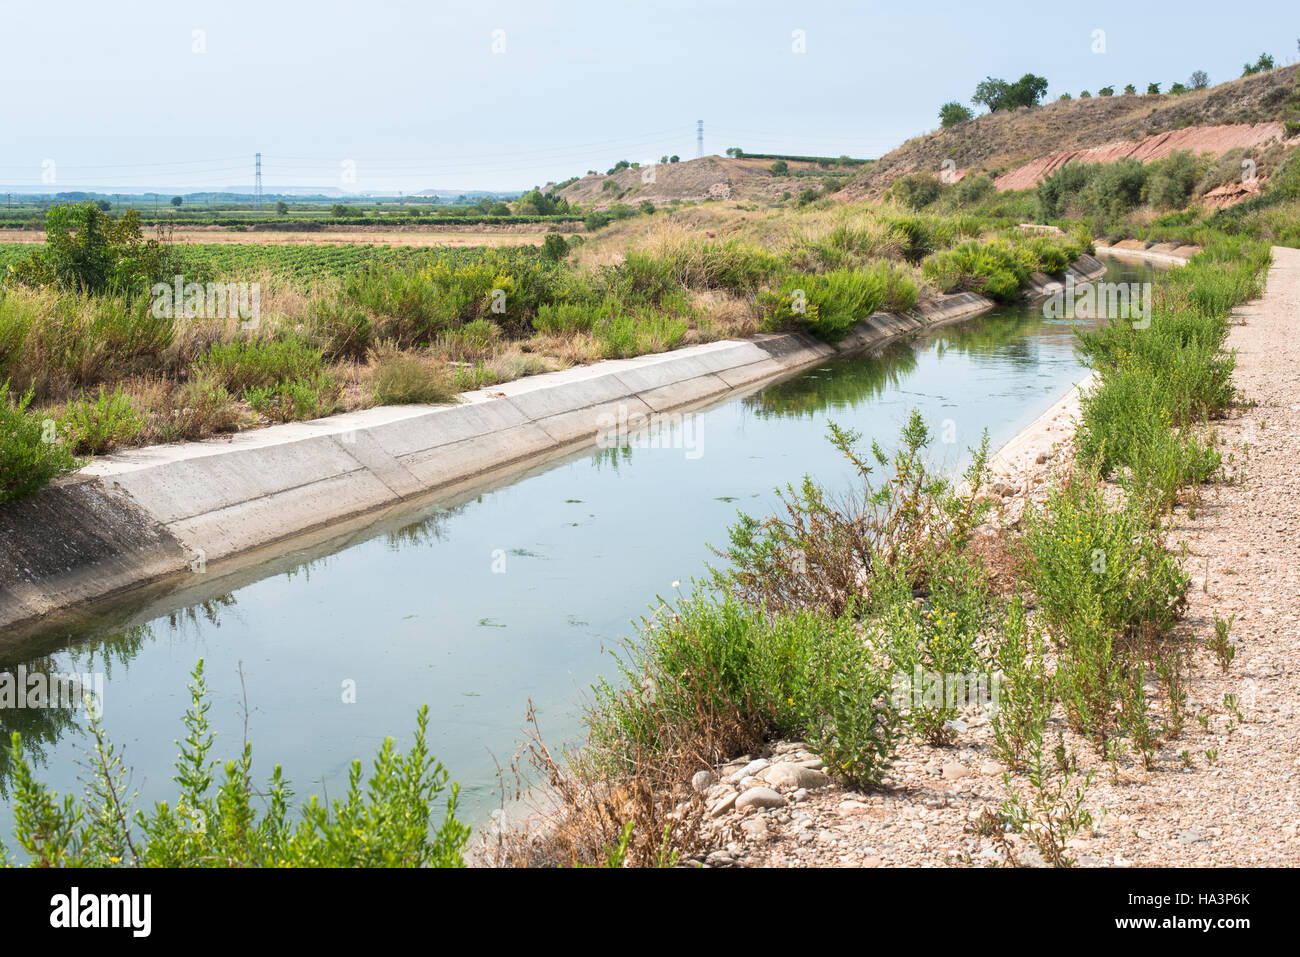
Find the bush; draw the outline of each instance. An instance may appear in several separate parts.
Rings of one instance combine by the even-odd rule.
[[[371,380],[377,400],[383,405],[408,404],[442,404],[455,401],[456,391],[441,371],[416,357],[403,355],[394,355],[380,358]]]
[[[170,279],[177,270],[170,247],[156,240],[143,240],[138,212],[131,209],[116,219],[91,202],[51,206],[46,215],[46,244],[10,269],[10,279],[20,284],[32,286],[53,285],[63,290],[85,293],[116,292],[127,295],[141,294],[154,282]]]
[[[1202,172],[1200,163],[1190,151],[1179,151],[1164,159],[1148,164],[1148,176],[1142,192],[1142,201],[1159,209],[1181,208],[1186,205]]]
[[[27,409],[33,397],[30,390],[16,402],[11,395],[7,380],[0,392],[4,394],[0,404],[0,505],[22,498],[35,492],[56,477],[74,471],[79,464],[70,451],[59,442],[54,421]]]
[[[288,814],[292,793],[277,764],[263,794],[254,787],[251,776],[252,748],[246,741],[239,755],[220,766],[209,757],[215,736],[206,716],[209,706],[201,659],[193,673],[190,707],[184,718],[185,735],[176,764],[177,795],[173,803],[159,802],[150,810],[133,814],[120,752],[106,738],[97,714],[88,722],[94,745],[88,761],[90,773],[82,800],[63,799],[36,780],[17,731],[12,736],[14,827],[17,842],[37,867],[461,867],[470,829],[455,817],[460,789],[427,749],[427,707],[420,710],[411,751],[399,754],[390,737],[379,748],[364,786],[360,761],[352,762],[347,793],[327,804],[312,795],[295,827]],[[444,819],[434,821],[435,804],[448,789]]]
[[[358,360],[364,358],[372,343],[374,330],[371,320],[365,311],[341,297],[323,297],[314,301],[308,324],[312,341],[321,349],[323,358],[333,361],[346,360]]]
[[[933,568],[943,555],[963,549],[986,509],[973,500],[986,479],[987,437],[965,473],[966,491],[960,494],[944,477],[933,474],[924,459],[933,436],[918,412],[913,411],[891,458],[876,444],[865,454],[854,447],[861,436],[831,424],[830,439],[856,472],[862,488],[834,505],[824,489],[807,476],[799,486],[788,485],[780,495],[781,513],[760,521],[742,512],[729,533],[729,547],[715,553],[728,561],[728,570],[713,572],[716,586],[748,604],[777,612],[811,608],[836,617],[861,602],[880,604],[872,595],[878,581],[888,590],[904,583],[908,590],[926,586]],[[873,469],[886,467],[892,470],[882,483],[872,479]]]
[[[967,107],[960,103],[954,101],[943,104],[938,112],[942,128],[947,128],[969,120],[973,118],[973,112]]]
[[[592,330],[603,358],[624,358],[667,351],[676,347],[685,335],[690,325],[685,319],[662,313],[652,307],[643,307],[631,312],[602,316],[597,321]]]
[[[977,203],[996,192],[996,188],[992,179],[985,175],[967,175],[956,184],[955,195],[958,202],[964,205],[969,205]]]
[[[787,276],[778,289],[761,294],[759,300],[763,313],[763,327],[768,330],[803,329],[831,342],[840,340],[857,324],[879,310],[904,311],[915,305],[917,287],[903,271],[889,264],[880,263],[870,268],[851,271],[832,271],[821,274]]]
[[[569,252],[569,245],[563,236],[558,233],[549,233],[545,236],[541,249],[541,255],[548,261],[557,263],[566,258]]]
[[[847,616],[829,620],[806,612],[769,616],[731,600],[712,601],[698,591],[662,618],[642,628],[638,641],[620,661],[621,687],[602,680],[595,687],[596,703],[588,717],[594,759],[614,780],[645,766],[649,755],[681,753],[707,757],[739,754],[756,748],[772,737],[805,737],[821,751],[830,773],[859,786],[877,783],[890,758],[898,720],[885,696],[890,672],[872,657]]]
[[[277,386],[283,383],[311,377],[322,371],[323,359],[321,352],[296,338],[263,339],[252,338],[214,344],[196,364],[196,370],[210,374],[230,391],[240,392]]]
[[[120,386],[109,394],[101,385],[96,399],[89,399],[83,394],[79,400],[68,404],[60,421],[60,428],[67,436],[73,451],[79,454],[102,454],[121,444],[128,444],[136,438],[144,427],[144,420],[134,409],[128,396],[123,393]]]
[[[934,203],[939,197],[942,191],[942,185],[936,177],[921,173],[915,173],[898,178],[890,187],[889,195],[912,210],[920,210]]]
[[[598,303],[572,302],[545,304],[539,306],[537,314],[533,320],[533,325],[537,332],[547,335],[565,337],[580,333],[590,332],[595,324],[602,319],[610,318],[617,314],[620,308],[618,301],[613,299],[606,299]]]

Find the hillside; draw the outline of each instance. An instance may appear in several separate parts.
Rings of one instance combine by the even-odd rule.
[[[615,203],[636,204],[647,200],[659,205],[673,201],[696,202],[712,199],[730,199],[745,202],[778,202],[788,193],[793,196],[810,187],[820,187],[827,178],[842,184],[859,171],[860,167],[822,166],[817,163],[790,161],[785,174],[772,173],[773,159],[735,158],[714,155],[672,164],[621,170],[611,175],[592,174],[583,177],[560,191],[562,197],[585,208],[606,209]]]
[[[1282,118],[1294,118],[1291,111],[1300,101],[1296,65],[1182,94],[1116,96],[1051,102],[1036,108],[992,113],[910,140],[862,172],[838,195],[847,200],[880,196],[897,177],[918,171],[938,174],[947,158],[955,163],[959,172],[979,171],[999,178],[1000,189],[1031,187],[1041,173],[1055,168],[1082,151],[1106,148],[1100,161],[1130,155],[1149,160],[1181,147],[1220,155],[1229,149],[1262,144],[1280,138]],[[1151,138],[1195,127],[1234,127],[1197,136],[1182,132],[1183,146],[1175,139],[1161,152]],[[1008,176],[1030,162],[1039,167],[1022,175]]]

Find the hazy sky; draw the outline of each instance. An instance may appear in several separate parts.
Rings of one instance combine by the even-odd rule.
[[[1300,3],[1267,0],[1240,7],[1191,1],[1172,7],[1133,2],[1058,3],[962,2],[677,2],[490,2],[374,0],[57,2],[5,4],[0,31],[8,93],[0,101],[0,187],[45,191],[114,186],[188,190],[251,185],[254,152],[262,151],[265,191],[284,186],[342,187],[352,191],[415,191],[427,188],[521,189],[627,160],[651,161],[663,154],[696,155],[695,120],[704,119],[706,154],[738,145],[749,151],[877,157],[910,136],[935,128],[940,103],[968,99],[979,79],[1038,73],[1052,81],[1049,96],[1112,85],[1184,82],[1194,69],[1205,69],[1214,83],[1240,75],[1242,64],[1266,50],[1281,63],[1296,61]],[[1104,31],[1104,52],[1095,52],[1097,30]]]

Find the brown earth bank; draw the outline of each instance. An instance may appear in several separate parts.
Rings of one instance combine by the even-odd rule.
[[[560,191],[562,197],[585,208],[606,209],[615,203],[634,205],[647,200],[657,205],[674,201],[699,202],[710,200],[731,200],[768,203],[781,201],[785,194],[796,195],[805,188],[820,186],[824,178],[838,176],[845,182],[859,167],[824,167],[812,162],[787,161],[788,172],[781,175],[770,170],[775,160],[741,157],[707,156],[674,164],[657,164],[636,169],[626,169],[610,175],[592,174],[583,177]]]
[[[1087,149],[1059,152],[1037,159],[995,179],[994,184],[1000,190],[1015,190],[1032,188],[1067,163],[1110,163],[1125,159],[1133,159],[1143,162],[1161,159],[1180,151],[1221,156],[1234,149],[1247,149],[1284,141],[1285,126],[1279,122],[1257,124],[1193,127],[1162,133],[1137,141],[1122,141]],[[1298,137],[1288,145],[1300,143]]]
[[[1293,507],[1300,481],[1300,434],[1287,426],[1300,406],[1300,250],[1276,247],[1265,296],[1236,310],[1227,347],[1238,350],[1235,381],[1242,399],[1226,420],[1215,422],[1227,480],[1206,487],[1196,508],[1177,507],[1169,545],[1180,552],[1192,581],[1187,612],[1180,626],[1190,649],[1186,682],[1190,720],[1179,737],[1160,746],[1150,771],[1130,755],[1113,769],[1086,747],[1075,748],[1082,770],[1097,772],[1084,803],[1095,823],[1070,841],[1068,851],[1082,866],[1300,865],[1300,742],[1296,735],[1300,657],[1294,636],[1300,619],[1300,520]],[[762,752],[738,757],[693,781],[708,801],[714,850],[702,859],[707,866],[943,866],[1044,865],[1043,857],[1020,836],[997,842],[978,824],[985,810],[996,810],[1008,796],[986,714],[972,708],[952,725],[957,741],[947,749],[904,744],[881,789],[862,793],[840,786],[821,772],[821,759],[800,742],[775,742]],[[1054,468],[1071,459],[1073,396],[1068,396],[998,458],[992,492],[1002,503],[1003,521],[1015,525],[1027,498],[1041,499]],[[1237,655],[1225,673],[1206,644],[1217,616],[1229,620]]]
[[[991,113],[908,141],[867,168],[839,194],[845,200],[880,197],[896,177],[916,172],[939,174],[945,160],[951,159],[959,170],[979,169],[997,177],[1044,157],[1126,143],[1141,143],[1165,133],[1183,132],[1192,138],[1192,128],[1277,126],[1300,99],[1296,84],[1298,66],[1290,66],[1179,95],[1122,95],[1051,102],[1035,108]]]

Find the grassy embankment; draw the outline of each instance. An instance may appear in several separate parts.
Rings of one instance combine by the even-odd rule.
[[[956,706],[892,698],[895,676],[920,668],[941,675],[998,674],[1001,700],[992,720],[997,754],[1006,767],[1006,802],[977,826],[998,841],[1019,834],[1051,864],[1070,864],[1066,841],[1091,822],[1085,799],[1093,773],[1152,769],[1191,715],[1182,683],[1188,657],[1198,638],[1211,646],[1226,669],[1232,658],[1228,636],[1188,636],[1177,629],[1189,579],[1164,542],[1174,508],[1195,508],[1204,482],[1225,480],[1211,424],[1233,402],[1232,355],[1224,351],[1229,309],[1259,292],[1270,254],[1264,243],[1222,236],[1158,285],[1150,327],[1117,321],[1081,339],[1081,351],[1100,378],[1081,410],[1077,460],[1055,473],[1046,505],[1030,509],[1019,533],[1004,532],[995,550],[970,548],[972,530],[983,518],[980,490],[985,449],[977,452],[963,493],[924,468],[929,431],[914,415],[894,452],[855,450],[855,437],[833,428],[831,439],[858,468],[863,482],[857,496],[843,504],[811,479],[784,491],[782,512],[764,520],[741,516],[712,583],[655,612],[621,659],[621,675],[596,687],[586,749],[565,762],[535,747],[532,760],[563,799],[545,838],[503,847],[505,862],[599,861],[613,847],[626,862],[653,866],[698,851],[707,808],[689,785],[691,775],[778,738],[807,740],[837,780],[860,789],[877,785],[902,739],[938,747],[950,742]],[[1014,562],[1024,589],[1015,595],[995,593],[984,562],[987,555]]]
[[[887,204],[830,209],[785,210],[743,222],[722,238],[701,237],[690,230],[691,211],[633,218],[645,231],[614,252],[608,240],[589,251],[553,234],[540,249],[442,250],[176,246],[145,240],[129,216],[115,221],[92,206],[60,207],[51,214],[45,247],[10,254],[0,297],[0,414],[6,419],[0,450],[0,502],[26,494],[75,465],[74,456],[327,415],[376,404],[454,402],[455,393],[577,363],[663,351],[682,344],[778,329],[804,329],[833,341],[873,310],[904,310],[935,289],[982,288],[998,298],[1012,297],[1035,269],[1054,271],[1085,248],[1086,237],[1044,239],[988,230],[977,217],[915,214]],[[261,310],[255,321],[214,314],[212,298],[185,294],[169,310],[152,288],[178,275],[188,284],[255,282]]]

